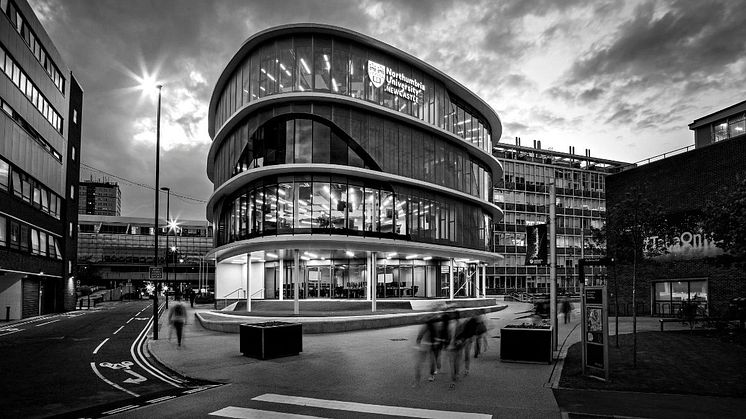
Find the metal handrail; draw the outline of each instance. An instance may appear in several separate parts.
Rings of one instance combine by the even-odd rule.
[[[240,287],[230,293],[226,294],[224,297],[224,303],[223,308],[227,307],[227,303],[228,297],[235,293],[242,291],[246,292],[245,291],[242,287]],[[238,297],[240,298],[240,293]]]
[[[260,289],[254,293],[252,294],[251,295],[252,298],[256,295],[260,293],[260,292],[264,292],[264,288],[263,288],[261,289]]]

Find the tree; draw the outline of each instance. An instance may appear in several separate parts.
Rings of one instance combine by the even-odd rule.
[[[738,176],[734,186],[728,187],[721,187],[706,204],[702,217],[702,227],[707,238],[713,240],[716,245],[725,251],[729,258],[741,261],[746,260],[746,176]]]
[[[663,207],[649,200],[645,185],[639,185],[632,188],[619,199],[607,208],[607,216],[606,225],[601,229],[594,230],[594,240],[598,243],[606,243],[609,254],[617,261],[632,262],[632,305],[633,327],[633,366],[636,367],[637,353],[637,338],[636,333],[637,319],[636,315],[637,309],[636,301],[638,268],[639,261],[646,257],[653,257],[666,253],[673,237],[676,228],[668,223]]]

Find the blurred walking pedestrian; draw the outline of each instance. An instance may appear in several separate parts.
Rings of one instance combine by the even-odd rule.
[[[572,305],[568,298],[564,298],[561,304],[561,311],[564,315],[564,323],[566,324],[570,322],[571,321],[570,316],[571,318]]]
[[[187,317],[186,312],[186,307],[182,303],[180,294],[175,294],[175,300],[169,312],[168,319],[170,326],[176,331],[177,341],[179,348],[182,344],[183,336],[183,329],[186,322]],[[169,333],[169,340],[171,336]]]
[[[416,347],[417,351],[415,363],[415,381],[414,386],[419,384],[421,377],[421,370],[424,363],[428,362],[430,375],[427,381],[434,381],[436,375],[440,366],[440,354],[443,343],[443,337],[444,317],[441,315],[434,315],[421,327],[416,340]]]

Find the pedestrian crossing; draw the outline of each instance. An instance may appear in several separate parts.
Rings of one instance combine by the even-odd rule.
[[[309,407],[339,411],[352,412],[386,416],[393,416],[432,419],[491,419],[492,415],[487,414],[427,409],[362,403],[293,396],[274,394],[264,394],[251,399],[257,401],[282,405],[288,405]],[[271,419],[316,419],[320,417],[233,406],[229,406],[208,414],[213,416],[242,419],[266,418]]]

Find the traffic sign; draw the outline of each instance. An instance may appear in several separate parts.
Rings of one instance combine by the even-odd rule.
[[[149,279],[152,280],[162,280],[163,278],[163,268],[161,267],[149,267]]]

